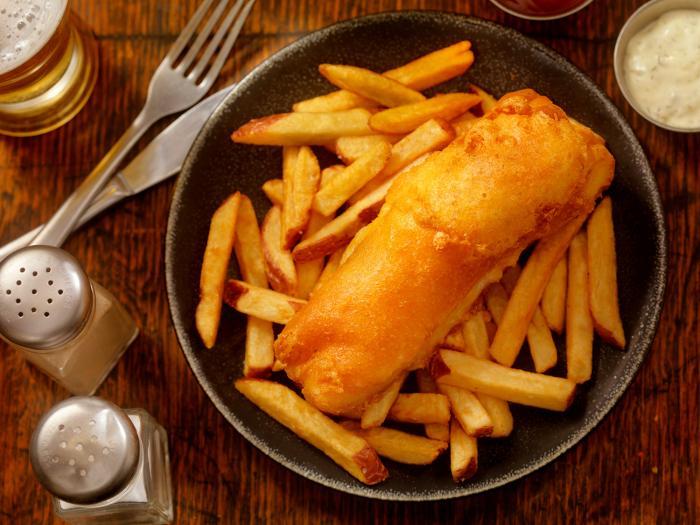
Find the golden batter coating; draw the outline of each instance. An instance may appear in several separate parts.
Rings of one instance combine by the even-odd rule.
[[[467,296],[476,284],[500,279],[500,271],[534,241],[562,227],[570,219],[592,209],[594,202],[581,196],[592,164],[602,153],[611,158],[597,134],[567,118],[564,112],[550,101],[529,89],[502,97],[495,109],[473,126],[469,133],[395,181],[381,212],[351,256],[286,326],[275,345],[276,356],[285,364],[288,376],[302,386],[304,397],[320,409],[337,415],[358,416],[366,405],[406,371],[424,367],[437,343],[475,298]]]

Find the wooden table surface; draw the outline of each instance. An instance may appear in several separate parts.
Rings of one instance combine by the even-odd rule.
[[[696,523],[700,519],[698,343],[698,302],[700,290],[700,134],[673,134],[645,122],[625,102],[614,80],[612,58],[617,31],[643,0],[598,0],[575,16],[560,21],[540,23],[522,21],[498,11],[488,0],[352,0],[258,0],[218,84],[222,86],[242,77],[270,54],[310,31],[340,20],[375,12],[411,8],[455,11],[479,16],[513,27],[554,48],[591,76],[625,113],[646,151],[661,190],[668,225],[670,258],[667,298],[655,343],[638,376],[608,417],[589,436],[562,457],[526,478],[485,494],[439,503],[414,504],[377,502],[336,492],[304,479],[272,461],[244,440],[220,415],[198,385],[181,352],[170,321],[165,291],[163,244],[173,181],[166,182],[98,218],[71,238],[65,247],[84,264],[90,275],[111,290],[136,317],[142,333],[98,392],[123,407],[145,407],[168,429],[177,523],[465,523]],[[135,117],[145,96],[150,75],[200,0],[73,0],[74,9],[95,29],[101,51],[99,81],[85,109],[69,125],[39,138],[20,139],[0,138],[0,242],[5,242],[46,220]],[[27,451],[31,432],[43,412],[68,395],[2,343],[3,358],[0,362],[0,441],[0,523],[53,523],[50,500],[32,476]]]

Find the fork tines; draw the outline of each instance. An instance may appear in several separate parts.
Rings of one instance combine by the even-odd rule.
[[[193,82],[197,82],[206,73],[199,83],[204,84],[211,84],[218,75],[256,0],[238,0],[234,2],[230,0],[219,0],[213,10],[211,8],[216,0],[204,0],[172,46],[166,58],[174,69]],[[219,51],[211,64],[209,63],[218,49]],[[209,42],[203,52],[204,43]]]

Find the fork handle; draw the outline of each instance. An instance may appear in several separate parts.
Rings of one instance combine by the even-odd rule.
[[[141,137],[153,124],[160,117],[152,117],[144,108],[121,137],[80,185],[67,199],[33,239],[30,245],[40,245],[61,246],[88,207],[114,174],[126,155]]]

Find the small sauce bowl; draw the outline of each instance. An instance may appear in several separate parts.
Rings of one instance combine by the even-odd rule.
[[[691,133],[700,132],[700,127],[694,128],[683,128],[670,125],[659,121],[647,113],[632,96],[627,86],[625,75],[625,57],[629,40],[646,27],[664,14],[672,10],[683,9],[700,10],[699,0],[653,0],[643,5],[632,14],[621,29],[617,39],[614,51],[614,70],[616,81],[625,98],[635,111],[647,120],[657,126],[675,132]]]
[[[594,0],[583,0],[569,8],[563,11],[552,14],[542,13],[544,14],[538,14],[535,7],[529,12],[524,7],[522,11],[515,6],[511,6],[511,2],[506,3],[502,0],[490,0],[493,4],[503,11],[517,17],[530,20],[542,21],[559,19],[570,15],[588,6]]]

